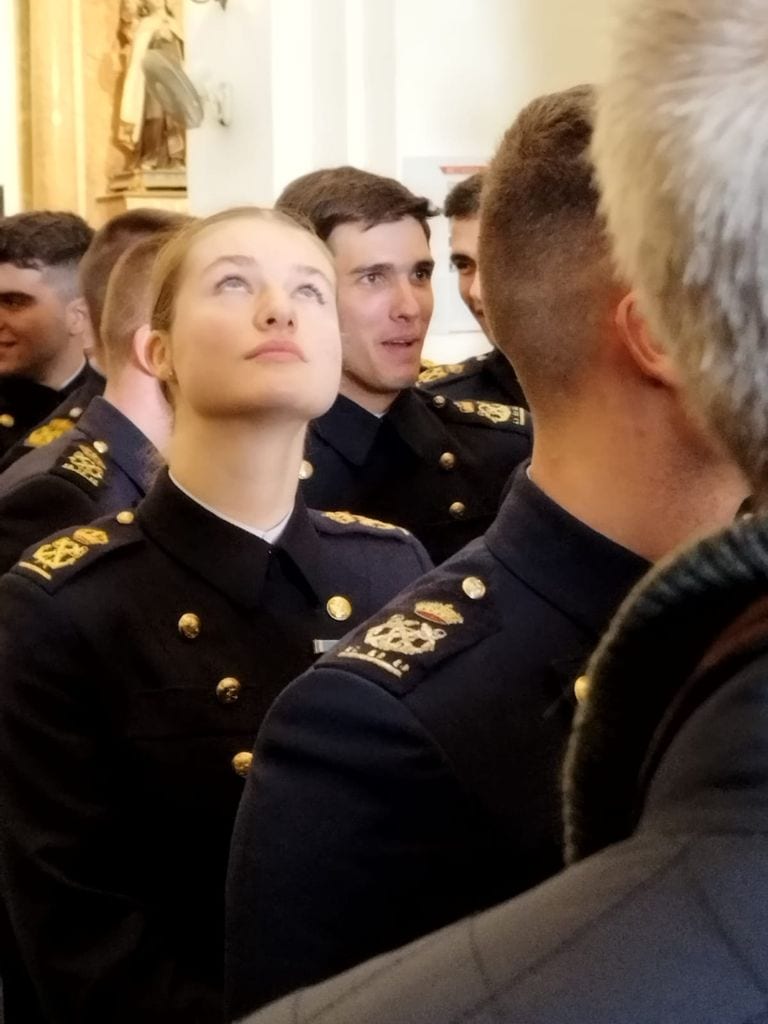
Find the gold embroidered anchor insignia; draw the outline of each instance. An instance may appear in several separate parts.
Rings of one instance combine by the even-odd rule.
[[[99,485],[104,477],[106,466],[103,460],[93,447],[85,444],[80,444],[77,451],[72,453],[62,467],[80,476],[95,487]]]
[[[74,427],[74,421],[67,418],[55,418],[38,427],[29,434],[25,441],[25,444],[32,447],[41,447],[46,446],[70,430]]]
[[[451,604],[429,601],[420,601],[415,604],[414,613],[418,618],[409,617],[402,613],[393,614],[385,622],[371,627],[366,631],[363,645],[348,645],[337,657],[361,660],[378,666],[399,678],[410,670],[410,665],[400,657],[390,660],[386,655],[393,654],[415,657],[433,652],[441,640],[448,636],[448,631],[441,627],[463,623],[463,617]]]
[[[61,536],[41,546],[33,553],[31,562],[21,561],[18,566],[28,569],[49,580],[53,579],[49,570],[57,570],[69,567],[89,552],[90,547],[107,544],[110,538],[105,531],[92,527],[84,527],[76,530],[72,536]]]
[[[398,526],[361,515],[353,514],[346,511],[327,511],[322,513],[324,517],[336,522],[347,525],[355,523],[372,528],[390,531],[398,531],[404,534],[408,534],[407,530]]]

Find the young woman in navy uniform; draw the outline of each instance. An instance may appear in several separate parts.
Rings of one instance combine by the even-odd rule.
[[[323,244],[289,217],[271,212],[238,209],[190,225],[163,248],[156,265],[152,330],[147,341],[147,363],[164,383],[175,414],[167,466],[139,508],[57,534],[27,552],[0,584],[0,850],[4,899],[10,914],[14,945],[5,960],[6,1024],[181,1021],[198,1024],[221,1020],[223,890],[230,834],[256,731],[273,698],[320,653],[429,567],[425,551],[403,530],[341,513],[308,512],[297,495],[307,423],[332,405],[339,383],[340,353],[333,264]],[[75,467],[86,477],[96,470],[84,459]]]

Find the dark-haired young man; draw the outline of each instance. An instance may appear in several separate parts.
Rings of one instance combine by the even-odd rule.
[[[744,480],[687,404],[676,370],[640,319],[632,293],[615,278],[588,155],[592,129],[593,90],[582,87],[534,100],[510,127],[488,172],[480,250],[487,308],[497,342],[514,358],[537,420],[532,462],[518,470],[496,521],[487,534],[409,587],[282,693],[262,725],[232,839],[228,901],[227,975],[232,1016],[533,886],[562,867],[560,788],[562,759],[575,705],[574,681],[617,605],[649,564],[690,537],[730,522],[744,496]],[[548,326],[560,325],[569,306],[580,311],[559,333],[560,347],[547,358]],[[297,1007],[277,1009],[266,1021],[315,1019],[302,1000]],[[416,1018],[392,1012],[396,1024]],[[369,1022],[368,1012],[343,1018]]]
[[[413,387],[419,374],[421,352],[433,309],[431,278],[434,265],[430,250],[428,220],[435,212],[427,199],[416,196],[397,181],[350,167],[340,167],[310,173],[290,183],[279,198],[277,206],[306,216],[334,254],[338,277],[338,304],[343,346],[341,394],[330,411],[314,423],[310,431],[303,494],[311,507],[333,509],[392,522],[410,529],[424,544],[437,564],[483,532],[494,518],[507,476],[530,452],[530,433],[525,411],[505,404],[472,401],[456,402],[441,394],[427,395]]]
[[[41,211],[19,214],[0,219],[0,457],[69,395],[94,375],[83,354],[90,335],[88,314],[78,283],[78,266],[93,236],[93,232],[83,219],[73,213]]]
[[[67,526],[131,508],[142,498],[155,475],[159,461],[158,449],[166,442],[171,416],[158,383],[143,361],[143,340],[148,329],[150,278],[155,257],[173,229],[177,229],[189,219],[179,214],[164,213],[161,217],[130,221],[130,228],[110,221],[92,243],[103,253],[99,261],[84,259],[82,278],[100,325],[94,348],[106,376],[103,396],[95,394],[77,421],[49,443],[29,452],[0,474],[0,573],[7,571],[27,546]]]
[[[457,272],[460,295],[487,337],[491,340],[483,303],[481,278],[478,266],[478,245],[480,225],[480,209],[483,181],[483,172],[477,172],[455,185],[446,198],[443,213],[450,223],[451,266]],[[440,393],[452,399],[474,399],[511,404],[528,409],[528,404],[516,375],[509,361],[497,347],[492,352],[469,358],[458,364],[444,364],[431,367],[421,372],[418,383],[421,388],[432,394]]]
[[[89,315],[91,340],[91,370],[80,385],[66,395],[65,399],[11,447],[0,460],[0,475],[24,455],[48,445],[69,431],[79,420],[93,398],[103,393],[105,385],[104,374],[106,361],[100,336],[102,314],[108,282],[112,269],[126,249],[139,240],[176,227],[184,218],[179,214],[159,209],[139,208],[116,215],[96,231],[80,263],[78,271],[79,289]],[[50,454],[37,462],[38,471],[53,463],[54,455]],[[0,494],[4,493],[3,481],[0,481]]]

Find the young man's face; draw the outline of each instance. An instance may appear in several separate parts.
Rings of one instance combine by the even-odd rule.
[[[0,376],[19,375],[44,383],[56,372],[57,364],[68,347],[70,340],[68,303],[44,272],[35,268],[21,268],[9,263],[0,263]]]
[[[478,268],[478,242],[480,223],[479,215],[465,218],[452,218],[450,224],[451,262],[458,274],[459,291],[463,300],[477,320],[483,330],[487,335],[488,329],[483,308],[481,280]]]
[[[342,338],[343,360],[341,392],[372,412],[385,412],[400,391],[414,383],[419,374],[421,352],[433,310],[432,275],[434,264],[424,229],[416,219],[407,217],[399,221],[379,224],[368,229],[360,223],[341,224],[331,232],[328,243],[335,257],[338,281],[338,307]]]

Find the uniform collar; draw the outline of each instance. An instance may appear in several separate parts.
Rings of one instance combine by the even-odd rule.
[[[408,388],[400,393],[387,414],[386,419],[399,436],[401,440],[426,461],[432,461],[450,445],[450,435],[432,406],[434,396],[413,388]]]
[[[627,593],[651,565],[646,560],[590,528],[553,501],[527,477],[527,461],[515,473],[511,487],[495,521],[486,534],[486,541],[493,554],[532,589],[583,628],[599,635]]]
[[[274,554],[289,559],[316,598],[321,593],[325,567],[321,556],[319,539],[303,501],[298,496],[294,511],[278,544],[274,547],[250,533],[219,518],[175,487],[164,470],[138,507],[137,515],[144,532],[166,552],[235,602],[249,609],[258,607],[265,584],[269,565]]]
[[[384,420],[374,416],[357,403],[339,394],[330,410],[324,415],[313,421],[311,429],[347,460],[358,466],[365,464]]]
[[[108,444],[110,458],[136,485],[142,493],[146,493],[156,473],[159,456],[153,444],[133,422],[109,402],[97,395],[90,402],[78,422],[78,428],[94,441],[103,441]]]

